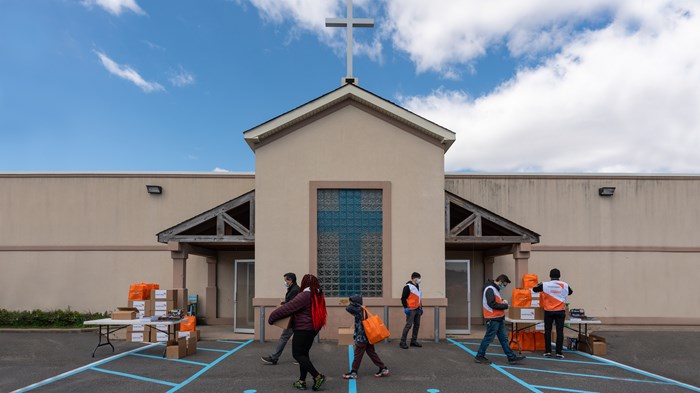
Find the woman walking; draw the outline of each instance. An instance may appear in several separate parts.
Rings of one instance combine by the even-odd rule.
[[[307,274],[302,278],[299,294],[290,301],[272,312],[268,321],[271,325],[276,321],[292,315],[294,333],[292,345],[292,352],[294,359],[299,363],[300,377],[293,385],[297,389],[303,390],[307,389],[306,378],[309,372],[313,378],[312,390],[317,391],[325,381],[325,376],[317,371],[310,359],[309,353],[315,337],[326,322],[326,312],[325,299],[318,280],[314,275]]]

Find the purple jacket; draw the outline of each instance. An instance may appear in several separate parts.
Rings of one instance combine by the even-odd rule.
[[[302,291],[291,300],[272,312],[267,323],[271,324],[278,320],[285,318],[289,316],[293,316],[293,330],[314,331],[311,310],[311,291]]]

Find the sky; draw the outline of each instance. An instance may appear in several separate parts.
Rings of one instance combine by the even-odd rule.
[[[639,173],[700,174],[700,0],[596,0],[574,1],[536,0],[354,0],[353,17],[374,19],[374,28],[354,28],[353,72],[361,87],[457,133],[457,139],[445,156],[445,170],[451,172]],[[346,74],[346,29],[325,27],[325,19],[346,16],[346,0],[0,0],[0,172],[254,172],[256,157],[244,141],[243,132],[336,89]]]

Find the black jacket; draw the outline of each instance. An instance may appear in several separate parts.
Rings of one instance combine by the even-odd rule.
[[[367,339],[362,322],[366,316],[364,311],[362,307],[363,302],[362,300],[362,296],[358,295],[354,295],[349,298],[350,304],[346,307],[346,311],[351,314],[354,318],[354,334],[353,338],[355,342],[368,343]]]
[[[293,283],[287,290],[285,297],[284,303],[288,303],[291,300],[299,293],[300,287],[295,283]]]

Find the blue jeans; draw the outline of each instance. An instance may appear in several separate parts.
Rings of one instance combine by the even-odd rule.
[[[488,347],[495,336],[497,336],[502,348],[508,359],[513,359],[516,355],[510,348],[503,318],[499,320],[489,319],[491,320],[487,320],[487,329],[478,351],[477,356],[485,356]]]

